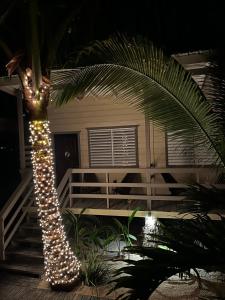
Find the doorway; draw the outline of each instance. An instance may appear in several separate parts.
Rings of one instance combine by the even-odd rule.
[[[75,133],[71,134],[54,134],[54,141],[55,155],[56,177],[56,181],[57,187],[60,182],[68,168],[79,168],[79,135],[78,133]]]

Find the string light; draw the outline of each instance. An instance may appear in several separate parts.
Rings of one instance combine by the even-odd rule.
[[[55,187],[55,182],[53,158],[52,147],[50,136],[49,121],[31,121],[30,125],[31,141],[33,150],[32,152],[32,156],[34,187],[35,196],[38,207],[38,215],[40,219],[40,224],[42,228],[42,233],[45,269],[45,273],[47,280],[53,285],[67,284],[75,281],[79,274],[80,267],[80,263],[71,250],[67,240],[59,209],[59,203],[57,193]]]
[[[59,209],[59,203],[55,185],[54,164],[51,139],[50,134],[49,121],[45,120],[34,120],[29,123],[30,135],[31,133],[30,139],[32,146],[32,154],[33,176],[35,197],[38,208],[38,214],[42,231],[45,276],[52,286],[61,285],[67,285],[72,283],[77,280],[81,266],[80,263],[72,251],[66,238],[65,230],[62,222],[62,218]],[[34,108],[38,108],[41,102],[48,97],[49,86],[43,82],[39,90],[34,91],[31,77],[32,73],[31,69],[26,69],[26,73],[23,78],[24,94],[26,101],[32,104]]]

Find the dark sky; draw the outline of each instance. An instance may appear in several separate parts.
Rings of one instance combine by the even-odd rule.
[[[40,25],[40,33],[48,30],[49,36],[43,38],[47,39],[58,35],[57,29],[62,19],[70,13],[74,6],[77,11],[72,23],[64,39],[63,45],[65,57],[72,51],[80,46],[84,46],[92,40],[106,38],[110,35],[116,32],[126,33],[131,36],[139,34],[147,37],[157,45],[164,48],[169,53],[184,52],[194,50],[223,47],[225,43],[225,0],[190,0],[188,1],[176,0],[80,0],[39,0],[40,15],[44,21]],[[1,0],[0,12],[1,16],[11,4],[15,2],[15,5],[3,24],[0,22],[0,27],[1,39],[7,40],[13,51],[22,50],[28,44],[30,39],[28,31],[29,27],[26,6],[24,6],[25,0]],[[4,53],[0,52],[1,65],[4,61],[3,54]]]
[[[116,1],[92,1],[92,9],[86,11],[87,15],[81,27],[88,31],[88,23],[90,27],[89,29],[98,37],[107,37],[107,33],[112,33],[116,31],[129,33],[131,35],[139,34],[144,35],[157,44],[170,52],[176,52],[200,49],[205,49],[223,45],[225,38],[225,2],[222,0],[194,0],[185,1],[163,0]]]

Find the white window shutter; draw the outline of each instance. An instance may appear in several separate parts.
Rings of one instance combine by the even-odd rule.
[[[88,130],[89,136],[89,145],[90,167],[129,167],[137,165],[137,150],[136,131],[136,127],[113,127],[115,128],[92,129]]]
[[[213,155],[207,148],[202,145],[197,145],[197,139],[196,142],[193,135],[193,141],[192,141],[188,144],[183,142],[181,138],[177,137],[173,137],[175,136],[167,132],[167,158],[168,166],[205,166],[212,165],[215,161],[215,159]]]

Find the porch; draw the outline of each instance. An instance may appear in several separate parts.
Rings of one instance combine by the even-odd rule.
[[[114,168],[110,169],[78,168],[76,169],[68,169],[64,175],[58,186],[57,191],[59,198],[61,210],[70,209],[73,213],[78,214],[82,211],[87,215],[109,216],[126,217],[132,214],[133,210],[137,209],[135,217],[144,217],[151,216],[157,218],[194,218],[189,214],[181,214],[178,208],[179,203],[184,200],[184,196],[179,194],[191,183],[198,183],[206,185],[212,184],[220,188],[224,188],[225,184],[216,184],[218,170],[211,168]],[[19,271],[24,274],[28,274],[34,276],[40,276],[42,272],[42,263],[43,259],[41,235],[37,220],[37,208],[35,203],[33,182],[31,169],[27,169],[24,177],[3,208],[0,213],[0,260],[6,260],[6,269]],[[37,260],[37,263],[30,265],[30,263],[23,265],[15,263],[7,264],[10,257],[19,257],[22,256],[33,260]],[[211,219],[218,219],[217,214],[210,214]],[[18,250],[11,246],[15,244],[18,245]]]
[[[60,183],[57,190],[62,208],[70,208],[74,213],[78,213],[85,207],[84,214],[112,216],[129,216],[133,210],[138,208],[136,215],[138,217],[144,217],[150,215],[159,218],[190,218],[189,214],[183,215],[178,209],[178,205],[184,200],[184,196],[181,195],[185,188],[192,183],[197,183],[206,185],[213,184],[218,187],[224,188],[225,184],[216,184],[217,172],[214,168],[115,168],[111,169],[68,169]]]

